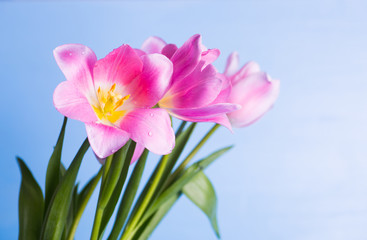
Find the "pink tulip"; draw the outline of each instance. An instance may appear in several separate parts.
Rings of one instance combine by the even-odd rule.
[[[226,102],[224,98],[219,96],[225,84],[222,77],[218,77],[217,71],[211,63],[216,60],[220,53],[218,49],[206,49],[201,43],[201,35],[195,35],[190,38],[179,48],[172,44],[166,44],[162,39],[155,37],[148,38],[142,45],[141,50],[136,50],[141,54],[161,53],[168,57],[173,62],[173,73],[170,88],[159,102],[159,107],[165,109],[173,116],[185,121],[200,122],[213,122],[221,124],[231,129],[231,126],[226,113],[239,109],[238,105]]]
[[[65,116],[85,123],[88,137],[92,149],[99,158],[104,158],[119,150],[130,138],[137,143],[138,152],[145,148],[157,154],[169,154],[173,148],[175,143],[175,138],[168,113],[163,109],[153,108],[165,93],[169,84],[173,69],[172,64],[168,58],[160,54],[150,54],[139,57],[130,46],[124,45],[114,50],[105,57],[97,61],[96,56],[92,50],[85,46],[77,44],[68,44],[57,47],[54,51],[56,62],[64,74],[67,80],[59,84],[55,90],[53,98],[56,109]]]
[[[280,83],[279,80],[274,80],[270,78],[270,76],[263,72],[261,72],[258,64],[254,62],[249,62],[240,69],[238,71],[239,65],[239,57],[237,53],[232,53],[227,60],[227,65],[225,69],[224,75],[232,85],[228,98],[228,101],[232,103],[236,103],[241,105],[241,109],[227,114],[233,127],[244,127],[251,124],[257,120],[271,108],[278,96]]]

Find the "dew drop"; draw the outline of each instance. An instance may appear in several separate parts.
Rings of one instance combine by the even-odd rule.
[[[85,55],[85,52],[84,51],[80,54]]]
[[[70,51],[69,56],[72,56],[72,53]]]
[[[150,130],[148,133],[149,136],[152,136],[152,132]]]
[[[150,113],[150,116],[153,117],[155,115],[152,113]]]

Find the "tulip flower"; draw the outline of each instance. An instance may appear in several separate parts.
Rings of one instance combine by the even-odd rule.
[[[238,105],[222,101],[224,98],[219,97],[223,87],[225,84],[211,63],[216,60],[220,53],[218,49],[207,49],[201,44],[201,35],[195,35],[190,38],[179,48],[173,44],[168,44],[158,37],[149,37],[143,44],[140,52],[138,49],[139,54],[161,53],[170,58],[173,64],[173,73],[170,87],[159,102],[159,107],[165,109],[173,116],[185,121],[200,122],[213,122],[221,124],[231,129],[230,123],[226,114],[239,108]]]
[[[153,108],[165,93],[169,85],[173,69],[172,64],[168,58],[160,54],[150,54],[139,57],[135,51],[128,45],[123,45],[110,53],[104,58],[97,60],[95,53],[89,48],[83,45],[75,44],[68,44],[57,47],[53,52],[57,63],[67,80],[59,84],[55,90],[53,98],[56,109],[65,116],[85,123],[88,137],[92,149],[99,158],[104,158],[119,150],[130,138],[136,142],[140,148],[145,148],[157,154],[169,154],[173,148],[175,143],[175,138],[168,113],[164,109]]]
[[[244,127],[249,125],[256,121],[272,107],[278,96],[280,83],[279,80],[272,80],[269,75],[261,71],[259,65],[254,62],[249,62],[240,69],[238,71],[239,65],[239,55],[235,52],[230,55],[228,59],[224,74],[223,74],[231,84],[231,89],[228,98],[228,102],[239,104],[241,105],[241,109],[227,114],[228,117],[233,127]]]

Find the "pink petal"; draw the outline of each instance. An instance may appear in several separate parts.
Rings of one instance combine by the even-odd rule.
[[[124,44],[110,53],[104,58],[98,60],[95,66],[93,71],[94,75],[94,84],[96,88],[105,84],[114,85],[112,84],[116,83],[121,86],[127,85],[133,81],[141,72],[143,65],[137,53],[128,45]]]
[[[191,74],[181,81],[174,84],[164,98],[160,101],[160,105],[165,108],[196,108],[201,107],[207,105],[213,101],[217,97],[220,92],[222,87],[222,83],[221,79],[217,78],[216,75],[217,73],[215,69],[212,65],[208,65],[205,69],[201,71],[201,67],[199,64],[196,69]]]
[[[237,52],[234,52],[228,57],[227,62],[224,73],[224,75],[229,76],[231,76],[236,73],[239,67],[239,56]]]
[[[163,96],[166,92],[170,84],[173,69],[172,62],[168,58],[161,54],[149,54],[141,57],[141,61],[143,62],[143,69],[139,79],[132,84],[127,87],[127,91],[131,96],[131,102],[137,107],[153,107]]]
[[[226,114],[224,114],[235,110],[238,109],[238,105],[227,104],[231,106],[222,106],[222,109],[212,109],[219,106],[216,105],[213,105],[208,107],[195,109],[167,109],[171,115],[177,118],[185,121],[196,122],[212,122],[217,123],[224,126],[230,130],[232,133],[232,129],[231,124]],[[211,109],[212,113],[209,113]]]
[[[163,48],[165,47],[166,43],[164,40],[158,37],[149,37],[149,38],[145,40],[141,47],[141,51],[142,50],[148,54],[157,53],[161,53]]]
[[[129,139],[129,134],[126,132],[120,129],[102,124],[94,123],[87,123],[86,128],[88,139],[92,148],[94,152],[98,157],[103,159],[116,152],[123,146],[124,146]]]
[[[178,118],[193,119],[205,119],[215,117],[225,113],[233,112],[234,111],[240,109],[240,107],[238,104],[226,103],[217,103],[219,104],[215,104],[203,107],[197,108],[171,108],[167,109],[171,114]]]
[[[228,114],[229,119],[234,127],[243,127],[248,125],[252,123],[258,119],[266,112],[271,108],[278,96],[279,92],[279,80],[271,80],[267,74],[263,73],[257,73],[249,76],[245,79],[243,81],[239,81],[232,86],[232,91],[230,97],[230,102],[240,104],[242,108],[234,112]]]
[[[260,71],[260,66],[255,62],[251,61],[247,63],[240,69],[240,70],[231,77],[232,81],[232,85],[233,84],[239,81],[243,81],[246,77],[252,74],[259,73]]]
[[[67,44],[58,47],[54,49],[53,53],[56,61],[61,70],[64,74],[67,80],[72,81],[79,90],[84,93],[88,91],[93,88],[92,70],[97,60],[96,56],[92,50],[86,46],[79,44]]]
[[[145,149],[143,145],[139,144],[136,144],[135,150],[130,164],[134,163],[135,161],[139,159],[142,154],[144,150]]]
[[[57,86],[54,92],[53,96],[53,100],[55,108],[62,114],[67,117],[85,122],[94,122],[98,120],[90,104],[86,98],[78,89],[73,81],[64,81]]]
[[[203,66],[204,69],[207,65],[212,63],[219,57],[220,53],[219,49],[210,49],[206,51],[204,51],[201,55],[201,61],[203,61],[206,63]]]
[[[176,45],[174,44],[168,44],[162,49],[161,53],[166,56],[166,57],[171,58],[173,55],[177,50],[178,49]]]
[[[196,34],[184,43],[173,55],[171,59],[173,63],[174,67],[173,74],[173,81],[179,81],[181,80],[193,71],[199,62],[201,55],[201,35]]]
[[[229,96],[231,92],[232,86],[230,79],[224,75],[219,73],[217,73],[216,77],[220,79],[221,79],[222,83],[222,88],[220,92],[216,98],[211,104],[218,103],[227,103],[228,101]]]
[[[143,146],[154,153],[161,155],[169,154],[172,150],[175,144],[175,136],[173,130],[171,126],[171,122],[168,113],[163,109],[156,108],[154,109],[136,109],[130,112],[126,115],[121,123],[121,128],[129,133],[132,139],[139,144]]]

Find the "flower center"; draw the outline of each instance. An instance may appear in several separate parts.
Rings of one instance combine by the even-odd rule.
[[[107,91],[105,91],[99,87],[97,91],[97,97],[99,102],[99,106],[92,106],[98,118],[104,123],[114,123],[118,120],[123,116],[125,115],[126,111],[124,110],[119,110],[119,109],[127,99],[129,99],[130,95],[123,96],[118,93],[115,92],[116,86],[116,84],[113,84],[111,88]]]

